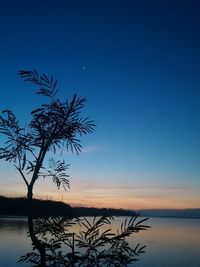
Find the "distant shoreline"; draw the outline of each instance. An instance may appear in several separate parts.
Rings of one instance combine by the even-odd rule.
[[[105,208],[83,207],[72,207],[68,204],[62,202],[46,200],[33,199],[33,206],[34,216],[69,216],[73,217],[94,216],[100,216],[104,215],[109,216],[133,216],[138,215],[142,217],[149,217],[172,218],[179,218],[200,219],[200,208],[190,209],[153,209],[135,210],[119,209]],[[0,196],[0,217],[22,217],[22,218],[27,216],[27,198],[12,198]]]
[[[37,217],[42,216],[67,216],[71,217],[92,216],[104,216],[102,215],[111,216],[132,216],[137,215],[137,212],[129,210],[121,209],[104,208],[84,207],[72,207],[68,204],[62,202],[47,200],[43,200],[33,199],[33,216]],[[0,196],[0,215],[7,216],[27,216],[27,198],[12,198]]]
[[[200,219],[200,208],[197,208],[193,209],[150,209],[140,210],[139,212],[141,216],[148,217],[156,217],[173,218],[188,218],[192,219],[192,218],[196,219]]]

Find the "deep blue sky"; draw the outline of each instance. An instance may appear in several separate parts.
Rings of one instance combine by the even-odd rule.
[[[200,92],[199,88],[200,82],[200,17],[200,1],[170,0],[95,1],[3,1],[0,10],[0,32],[1,36],[0,49],[0,87],[0,109],[12,108],[23,123],[28,118],[27,114],[41,102],[41,98],[34,96],[34,88],[20,80],[16,73],[21,69],[34,69],[49,74],[53,74],[59,80],[60,98],[70,97],[75,93],[88,99],[86,113],[96,121],[97,127],[96,133],[83,139],[84,152],[78,157],[65,153],[66,160],[70,162],[71,191],[64,194],[64,199],[75,204],[136,208],[144,207],[200,207],[199,191],[200,187]],[[23,194],[24,187],[20,187],[21,181],[13,171],[1,162],[1,194]],[[60,194],[49,185],[42,183],[38,187],[36,195],[45,197],[50,195],[58,199]],[[17,187],[11,188],[14,183]]]

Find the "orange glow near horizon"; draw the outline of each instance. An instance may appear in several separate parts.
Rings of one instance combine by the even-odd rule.
[[[200,187],[198,183],[194,186],[187,184],[182,185],[169,183],[162,183],[155,180],[153,182],[149,180],[149,184],[146,179],[141,179],[138,173],[138,178],[131,182],[125,179],[118,179],[118,181],[112,181],[112,177],[110,178],[89,179],[77,177],[78,178],[73,177],[71,184],[71,188],[65,191],[62,189],[58,190],[51,180],[44,179],[39,179],[34,186],[34,197],[39,199],[61,201],[69,204],[72,206],[79,206],[103,208],[118,208],[134,210],[145,209],[171,209],[200,208],[200,200],[199,189]],[[1,184],[0,191],[0,195],[18,197],[26,196],[27,189],[25,184],[21,181],[17,175],[13,176],[8,173],[6,182]]]
[[[53,184],[40,181],[36,184],[33,197],[48,200],[62,201],[73,206],[79,206],[103,208],[120,208],[133,210],[146,209],[175,209],[196,208],[200,208],[200,198],[198,194],[198,190],[193,188],[186,188],[167,186],[130,186],[132,185],[122,186],[118,185],[114,186],[108,183],[103,183],[99,184],[88,181],[81,181],[77,180],[74,180],[74,184],[70,190],[56,190]],[[19,197],[26,195],[26,187],[21,183],[17,183],[11,188],[0,188],[0,195]],[[187,194],[184,192],[187,191]]]
[[[151,198],[147,199],[143,198],[131,198],[133,199],[125,198],[127,199],[119,198],[115,198],[113,197],[101,199],[99,202],[99,198],[95,198],[90,197],[89,199],[86,197],[81,197],[74,195],[76,194],[66,196],[65,193],[61,194],[50,192],[52,193],[47,195],[41,194],[34,194],[34,197],[39,199],[48,200],[61,201],[74,207],[84,207],[107,208],[114,208],[118,209],[118,208],[134,210],[147,209],[175,209],[200,208],[199,200],[198,202],[194,200],[192,201],[182,201],[178,202],[175,200],[166,200],[155,198]],[[25,197],[27,194],[5,194],[1,193],[1,195],[9,197]]]

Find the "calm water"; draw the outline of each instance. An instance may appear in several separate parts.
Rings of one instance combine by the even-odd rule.
[[[141,232],[134,235],[130,238],[130,244],[134,247],[138,242],[147,246],[146,253],[140,257],[140,261],[134,263],[132,266],[137,267],[200,267],[200,220],[196,219],[154,218],[151,218],[149,222],[152,228],[146,231]],[[26,235],[27,231],[26,219],[12,218],[0,218],[0,267],[6,267],[31,266],[17,263],[18,258],[27,252],[31,251],[31,247],[30,242]],[[118,223],[122,222],[122,218],[116,218],[116,222]]]

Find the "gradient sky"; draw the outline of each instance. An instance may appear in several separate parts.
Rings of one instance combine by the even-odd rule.
[[[82,139],[83,153],[78,156],[65,152],[63,156],[71,165],[69,170],[71,189],[66,191],[56,189],[51,181],[39,181],[35,188],[35,196],[65,201],[74,205],[116,207],[133,209],[148,208],[183,208],[200,207],[200,74],[200,4],[198,0],[132,0],[50,1],[13,1],[1,1],[0,12],[0,32],[1,36],[0,49],[0,110],[11,108],[23,124],[30,118],[30,111],[42,103],[42,99],[34,94],[34,87],[24,83],[16,74],[21,69],[36,69],[40,72],[53,75],[59,82],[59,95],[63,100],[67,97],[71,98],[74,93],[87,98],[88,102],[85,111],[97,124],[96,132]],[[0,161],[0,195],[21,196],[26,194],[25,186],[13,166]],[[0,135],[0,144],[4,139]]]

